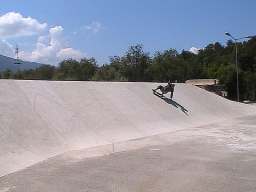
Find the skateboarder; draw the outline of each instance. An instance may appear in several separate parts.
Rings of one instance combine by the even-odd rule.
[[[168,85],[166,86],[159,85],[161,86],[159,86],[155,89],[153,89],[154,93],[158,90],[162,91],[161,92],[161,96],[163,97],[163,94],[168,94],[166,93],[171,92],[171,96],[170,94],[171,100],[173,98],[174,90],[175,85],[171,83],[170,79],[168,82]]]

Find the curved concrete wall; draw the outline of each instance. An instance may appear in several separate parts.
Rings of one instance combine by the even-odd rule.
[[[105,146],[120,142],[125,142],[134,139],[143,138],[151,136],[194,127],[239,116],[249,115],[255,112],[255,107],[230,101],[191,85],[180,84],[176,84],[174,96],[174,101],[166,99],[162,99],[152,94],[152,88],[154,88],[159,84],[151,83],[77,82],[39,81],[28,81],[0,80],[0,175],[4,175],[23,168],[53,156],[72,150]]]

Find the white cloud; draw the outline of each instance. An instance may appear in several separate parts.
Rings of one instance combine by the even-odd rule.
[[[14,57],[14,48],[10,43],[5,40],[0,40],[0,54],[5,55],[3,56]]]
[[[25,17],[21,14],[16,12],[10,12],[0,16],[0,19],[0,54],[11,57],[14,57],[14,46],[9,43],[5,40],[1,40],[2,39],[12,38],[16,38],[17,44],[19,37],[35,35],[38,37],[34,49],[31,44],[31,51],[20,50],[20,58],[24,60],[56,65],[62,60],[71,58],[78,60],[82,58],[85,54],[81,53],[80,51],[70,47],[66,42],[63,33],[64,30],[62,26],[56,26],[49,29],[47,23],[41,23],[37,20],[33,18],[29,17]],[[96,33],[101,29],[101,24],[97,22],[93,22],[90,26],[86,26],[86,29]],[[46,32],[48,28],[48,33]]]
[[[84,29],[88,31],[90,31],[94,33],[98,33],[102,28],[102,24],[99,22],[95,21],[93,22],[89,25],[84,26]]]
[[[59,63],[61,61],[65,59],[69,59],[70,58],[78,60],[82,58],[85,55],[78,50],[68,47],[65,42],[63,38],[63,32],[64,30],[62,26],[56,26],[49,29],[49,35],[47,36],[39,36],[37,41],[35,50],[31,52],[21,52],[21,58],[25,60],[33,61],[38,62],[49,64],[53,64],[55,65]]]
[[[59,58],[61,60],[69,59],[71,58],[76,60],[80,60],[83,56],[83,54],[79,51],[72,48],[63,48],[65,49],[61,49],[57,54],[57,58]]]
[[[24,36],[28,36],[38,34],[45,30],[47,28],[47,24],[45,23],[41,23],[35,19],[30,17],[25,17],[19,13],[15,12],[10,12],[0,16],[0,37],[5,38],[15,37]]]
[[[200,50],[200,49],[195,47],[191,47],[189,50],[189,52],[190,52],[194,54],[198,54]]]

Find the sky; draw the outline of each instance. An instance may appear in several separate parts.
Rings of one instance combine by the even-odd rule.
[[[71,0],[2,0],[0,10],[0,54],[13,57],[16,44],[19,47],[21,59],[56,65],[64,59],[72,58],[78,60],[84,57],[94,57],[101,64],[107,63],[110,56],[122,55],[126,52],[129,46],[137,44],[143,44],[145,51],[152,54],[157,51],[161,51],[172,48],[179,50],[189,50],[195,53],[200,49],[210,43],[217,42],[225,43],[229,38],[223,34],[229,32],[237,37],[241,37],[249,35],[256,35],[256,27],[255,23],[256,13],[255,9],[256,5],[256,0],[160,0]]]

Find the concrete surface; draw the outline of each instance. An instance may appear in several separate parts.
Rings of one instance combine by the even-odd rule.
[[[232,170],[224,174],[231,174],[235,164],[241,164],[240,159],[234,159],[230,169],[228,162],[242,151],[245,156],[253,156],[255,148],[255,119],[256,110],[255,106],[232,102],[194,86],[182,84],[176,84],[173,102],[167,98],[162,99],[152,94],[152,89],[159,85],[152,83],[117,83],[95,82],[65,82],[0,80],[0,166],[0,192],[15,191],[86,191],[86,183],[90,184],[90,191],[110,191],[109,185],[97,186],[108,178],[107,167],[101,166],[103,170],[96,168],[103,160],[113,164],[121,158],[120,172],[129,171],[122,176],[126,177],[147,179],[147,164],[143,165],[143,159],[148,157],[147,151],[151,151],[149,156],[163,150],[163,154],[159,157],[164,167],[168,166],[168,162],[176,162],[176,156],[182,163],[178,167],[190,163],[190,158],[195,158],[195,165],[200,166],[200,160],[216,150],[221,151],[213,159],[213,163],[224,163],[223,167]],[[166,174],[167,180],[162,180],[156,190],[146,185],[140,190],[141,182],[134,181],[130,183],[123,178],[119,181],[124,183],[124,187],[115,191],[131,191],[129,185],[138,186],[133,191],[168,191],[167,187],[177,182],[177,188],[173,190],[187,191],[180,187],[185,185],[186,178],[193,175],[196,170],[185,166],[183,172],[176,174],[189,175],[170,182],[175,173]],[[207,169],[196,179],[190,184],[200,191],[196,186],[200,183],[205,190],[204,175],[209,173]],[[150,162],[148,166],[155,167],[150,182],[158,177],[158,172],[162,170],[156,162]],[[185,159],[187,150],[179,150],[179,146],[190,149],[199,148],[199,153]],[[138,162],[137,169],[141,170],[133,175],[129,169],[133,170],[133,166],[129,164],[129,157],[134,155],[134,162]],[[248,169],[243,164],[238,177],[246,177],[250,179],[255,176],[253,167],[249,176],[243,174],[243,169]],[[212,182],[219,182],[218,177],[224,173],[220,170],[213,178]],[[120,175],[110,172],[110,177],[119,178]],[[247,184],[243,189],[250,189],[256,185]],[[155,149],[148,150],[150,146],[159,146]],[[76,177],[80,170],[84,173]],[[206,163],[205,168],[212,170]],[[72,190],[69,186],[78,186]],[[166,153],[175,154],[169,157]],[[95,156],[110,155],[104,157],[95,157]],[[99,182],[95,186],[92,182]],[[102,172],[103,176],[96,175]],[[230,179],[224,184],[229,184]],[[209,144],[207,138],[211,138]],[[250,166],[254,166],[254,160]],[[96,165],[90,165],[91,161]],[[80,166],[79,162],[85,163]]]
[[[106,156],[91,158],[83,158],[81,159],[69,158],[65,155],[58,156],[21,171],[0,178],[0,191],[21,192],[43,192],[47,191],[56,192],[67,192],[71,191],[82,192],[86,191],[91,192],[152,192],[224,192],[228,191],[237,192],[254,192],[256,189],[256,151],[238,150],[233,150],[229,148],[222,142],[217,142],[215,136],[204,135],[204,136],[193,135],[186,139],[175,142],[171,141],[169,144],[152,146],[130,151],[115,153]],[[174,138],[172,134],[168,136]],[[256,131],[254,131],[254,136],[256,135]]]

